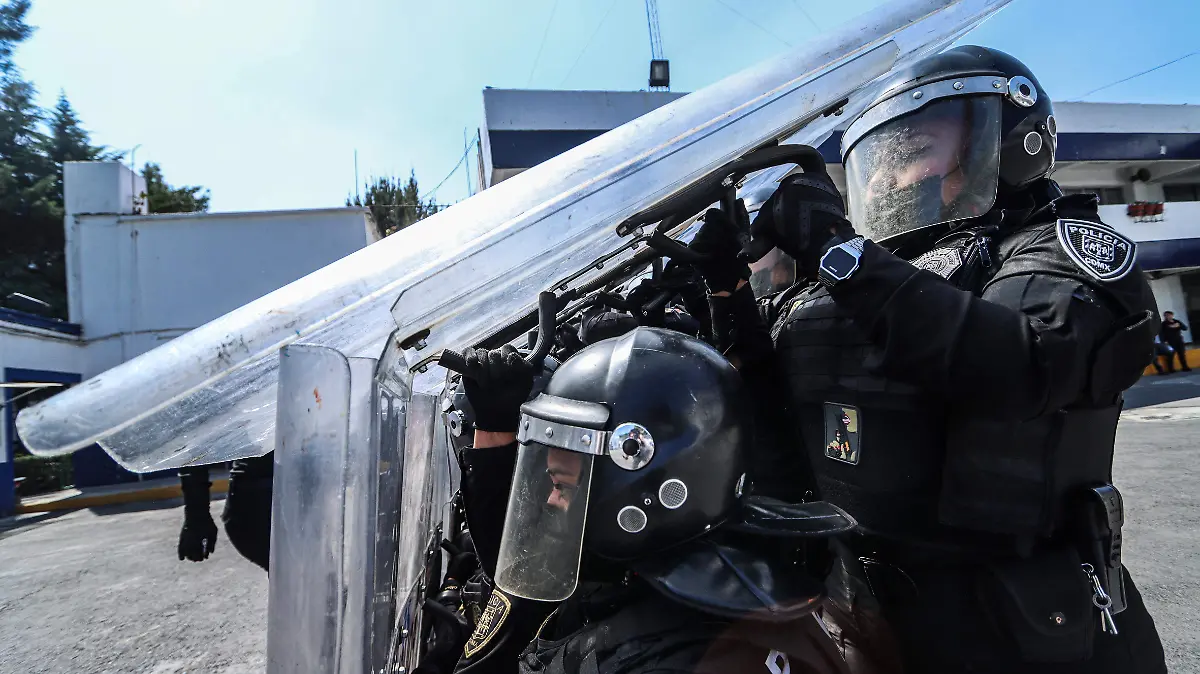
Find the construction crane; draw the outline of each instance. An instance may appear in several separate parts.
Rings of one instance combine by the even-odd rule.
[[[651,55],[649,86],[651,90],[660,91],[665,91],[669,90],[670,77],[669,62],[664,56],[663,52],[659,22],[657,0],[645,0],[647,19],[650,37]]]

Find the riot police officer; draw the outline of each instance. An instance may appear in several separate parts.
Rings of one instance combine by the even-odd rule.
[[[1150,616],[1120,559],[1121,501],[1110,481],[1114,442],[1122,396],[1152,357],[1157,322],[1154,298],[1135,261],[1136,244],[1100,221],[1093,195],[1064,196],[1050,178],[1058,132],[1050,100],[1031,72],[1012,56],[982,47],[960,47],[922,60],[883,83],[875,100],[849,124],[841,140],[851,214],[827,176],[799,174],[785,178],[750,227],[759,250],[764,242],[793,257],[806,281],[764,304],[767,322],[753,309],[745,263],[731,254],[728,215],[712,211],[695,244],[711,257],[701,269],[713,295],[714,319],[733,357],[781,372],[793,427],[809,455],[819,495],[859,519],[862,534],[841,547],[833,594],[859,650],[879,650],[894,637],[908,671],[1165,672],[1163,650]]]
[[[746,462],[750,418],[741,377],[717,350],[699,339],[671,330],[639,327],[621,336],[600,341],[573,355],[555,370],[543,392],[525,404],[534,371],[514,349],[466,351],[464,378],[477,426],[474,449],[467,450],[462,492],[475,546],[496,584],[459,671],[494,639],[508,639],[506,651],[519,629],[504,627],[513,619],[528,621],[529,611],[540,606],[544,617],[518,661],[522,672],[831,672],[846,671],[841,657],[812,614],[821,594],[821,583],[800,573],[791,552],[803,538],[825,539],[853,528],[853,520],[828,504],[793,505],[750,496]],[[508,662],[493,660],[491,671],[504,671]]]

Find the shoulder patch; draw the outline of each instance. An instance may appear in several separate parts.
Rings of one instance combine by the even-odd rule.
[[[464,655],[468,660],[485,647],[500,630],[511,610],[511,601],[498,589],[494,588],[489,596],[486,606],[479,619],[472,634],[464,647]]]
[[[946,279],[950,278],[962,265],[962,251],[957,247],[947,247],[932,250],[919,256],[911,261],[912,266],[929,271]]]
[[[1113,281],[1124,277],[1132,267],[1136,258],[1136,243],[1113,229],[1097,223],[1071,219],[1060,219],[1057,223],[1057,233],[1060,244],[1069,257],[1081,268],[1091,276],[1100,281]]]

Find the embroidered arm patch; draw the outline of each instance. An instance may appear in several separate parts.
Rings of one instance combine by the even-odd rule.
[[[1081,220],[1059,219],[1057,225],[1057,233],[1060,244],[1072,261],[1091,276],[1101,281],[1113,281],[1124,277],[1130,270],[1136,259],[1136,243],[1107,226]]]

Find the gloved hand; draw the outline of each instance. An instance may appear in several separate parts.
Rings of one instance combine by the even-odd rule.
[[[467,366],[462,373],[465,392],[475,414],[475,426],[478,430],[492,432],[517,432],[521,406],[527,399],[532,389],[534,374],[533,369],[510,344],[498,349],[467,349],[463,355]]]
[[[743,201],[738,198],[736,212],[731,216],[718,209],[709,209],[704,216],[704,224],[687,247],[707,257],[705,261],[694,263],[708,287],[710,293],[730,292],[735,291],[739,282],[750,278],[750,267],[738,257],[741,246],[737,234],[737,224],[744,230],[749,219]],[[731,218],[737,218],[742,221],[736,224]]]
[[[584,315],[578,335],[581,342],[587,345],[593,344],[599,341],[623,335],[639,327],[638,319],[630,315],[613,311],[604,311]]]
[[[445,577],[444,590],[446,585],[454,585],[459,587],[474,575],[480,566],[475,553],[471,547],[469,534],[463,533],[455,543],[447,539],[442,541],[441,546],[450,556]]]
[[[178,557],[181,561],[185,559],[197,562],[207,559],[214,551],[217,538],[218,529],[213,519],[207,509],[208,505],[206,501],[204,510],[194,510],[185,508],[185,517],[183,526],[180,533],[178,545]]]
[[[751,241],[765,239],[796,260],[799,274],[815,280],[820,259],[830,247],[856,236],[853,226],[847,219],[843,199],[828,175],[799,173],[787,176],[776,191],[762,206],[756,218],[750,226]]]

